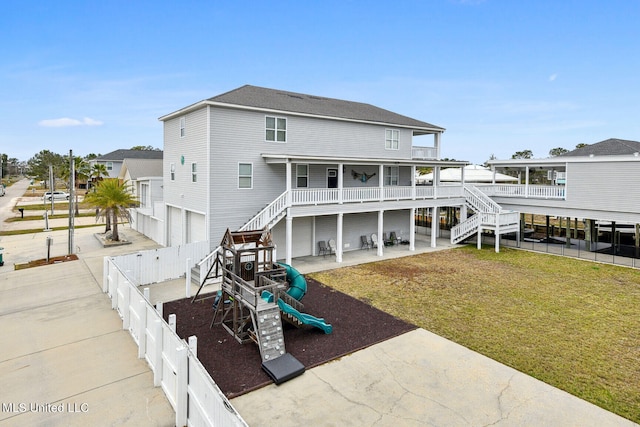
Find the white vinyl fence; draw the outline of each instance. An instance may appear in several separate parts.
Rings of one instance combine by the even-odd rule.
[[[103,290],[112,299],[112,308],[117,310],[123,322],[123,329],[127,329],[138,346],[138,358],[145,358],[154,374],[154,385],[162,388],[176,413],[176,426],[248,426],[232,406],[197,358],[197,337],[191,336],[188,344],[175,333],[175,316],[170,315],[168,324],[163,318],[161,303],[157,308],[149,303],[149,289],[140,292],[138,287],[140,283],[133,277],[145,275],[134,273],[130,267],[136,263],[155,263],[154,256],[159,261],[167,256],[171,258],[175,256],[187,258],[193,253],[182,246],[182,249],[170,248],[146,251],[125,256],[104,257]],[[161,278],[158,274],[143,278],[151,283],[172,279],[176,277]],[[171,277],[175,274],[168,268],[162,270]],[[185,261],[178,262],[184,275]]]

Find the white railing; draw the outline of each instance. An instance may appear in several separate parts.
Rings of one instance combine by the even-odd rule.
[[[536,198],[562,200],[566,200],[566,186],[533,185],[511,184],[488,184],[484,185],[477,185],[476,187],[489,196],[498,197]]]
[[[337,203],[339,195],[338,189],[297,189],[292,191],[292,199],[291,201],[292,205],[309,205],[326,204]]]
[[[412,159],[437,159],[437,151],[435,147],[412,146]]]
[[[221,246],[218,246],[217,248],[196,264],[196,268],[198,268],[199,273],[198,278],[199,276],[199,285],[202,285],[206,279],[206,276],[213,266],[216,260],[217,256],[222,250]]]
[[[480,217],[477,214],[458,224],[451,229],[450,236],[450,240],[452,244],[457,243],[476,233],[478,229],[479,221]]]
[[[379,187],[348,187],[343,189],[343,202],[347,203],[356,202],[361,202],[376,201],[380,199],[380,191]]]
[[[261,230],[280,214],[284,211],[288,204],[287,197],[287,193],[286,191],[262,210],[249,221],[241,227],[239,231],[252,230]]]
[[[481,190],[471,185],[467,185],[469,186],[464,186],[465,199],[472,208],[478,212],[492,212],[496,213],[501,211],[501,207],[496,203]]]
[[[145,358],[154,374],[154,385],[162,388],[176,413],[175,425],[208,426],[248,426],[221,391],[197,358],[197,339],[190,336],[188,344],[175,333],[175,315],[173,324],[165,322],[162,315],[161,305],[156,309],[148,302],[148,290],[141,294],[137,283],[133,282],[118,265],[115,258],[104,257],[103,290],[112,298],[112,306],[119,314],[123,322],[123,329],[127,329],[138,346],[138,358]]]

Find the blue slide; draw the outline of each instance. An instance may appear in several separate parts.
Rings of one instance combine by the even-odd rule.
[[[308,314],[302,313],[297,310],[293,307],[285,302],[281,299],[278,299],[277,303],[279,307],[282,312],[293,316],[297,318],[301,323],[315,327],[323,330],[327,334],[332,334],[332,325],[325,323],[324,318],[318,318]]]

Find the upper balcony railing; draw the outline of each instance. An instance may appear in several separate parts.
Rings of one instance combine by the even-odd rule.
[[[435,186],[397,186],[371,187],[348,187],[341,189],[326,189],[322,188],[308,189],[297,189],[291,190],[291,205],[295,206],[329,204],[344,203],[352,203],[422,199],[450,198],[463,196],[463,190],[462,186],[457,185]]]
[[[434,147],[412,146],[412,159],[429,160],[437,160],[437,149]]]
[[[533,185],[511,184],[488,184],[475,186],[487,195],[493,197],[529,198],[564,200],[566,199],[566,186]]]

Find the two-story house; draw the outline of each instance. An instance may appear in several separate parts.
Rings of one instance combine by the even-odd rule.
[[[125,159],[154,159],[158,160],[163,158],[163,152],[159,150],[141,150],[119,149],[97,157],[89,161],[90,167],[94,164],[100,164],[104,165],[109,175],[107,178],[116,178],[119,176]]]
[[[360,249],[361,236],[382,235],[393,231],[399,239],[406,241],[408,251],[415,248],[415,209],[428,208],[434,218],[439,218],[438,209],[445,206],[471,207],[490,216],[500,210],[487,198],[464,190],[464,184],[440,186],[437,177],[441,167],[463,167],[467,161],[439,161],[443,128],[367,104],[246,85],[223,94],[190,105],[160,118],[164,125],[164,187],[166,242],[168,246],[208,239],[213,249],[218,244],[226,230],[271,228],[279,259],[318,254],[318,241],[335,241],[336,260],[341,262],[343,251]],[[428,186],[417,186],[414,178],[418,167],[433,167],[437,178]],[[431,245],[435,247],[438,219],[433,224]],[[420,146],[415,142],[427,136],[428,140]],[[384,247],[381,243],[377,250],[381,256]],[[507,232],[509,228],[504,226],[499,232]],[[474,231],[482,224],[474,223]]]

